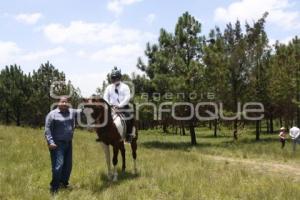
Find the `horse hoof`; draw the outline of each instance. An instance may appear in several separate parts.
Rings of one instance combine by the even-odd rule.
[[[112,174],[108,174],[107,177],[109,181],[113,179],[113,175]]]
[[[113,178],[113,182],[116,182],[118,180],[117,176],[114,176]]]

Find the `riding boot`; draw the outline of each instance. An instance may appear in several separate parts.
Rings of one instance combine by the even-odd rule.
[[[133,139],[132,130],[133,120],[131,119],[132,120],[127,120],[127,125],[126,138],[126,142],[131,143],[132,139]]]

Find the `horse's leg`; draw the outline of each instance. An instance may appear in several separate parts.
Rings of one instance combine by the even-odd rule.
[[[102,146],[104,151],[106,161],[108,173],[108,179],[110,180],[112,177],[111,171],[111,167],[110,152],[109,145],[107,145],[102,142]]]
[[[137,172],[137,168],[136,164],[137,152],[136,154],[137,148],[137,140],[138,139],[134,138],[131,143],[132,154],[134,167],[134,171],[135,175]]]
[[[118,159],[119,145],[117,144],[116,143],[113,147],[113,164],[114,168],[113,172],[114,170],[113,175],[113,181],[117,181],[118,177],[117,168]]]
[[[122,140],[119,145],[120,145],[120,149],[122,157],[122,172],[125,172],[126,165],[125,152],[125,148],[124,143]]]

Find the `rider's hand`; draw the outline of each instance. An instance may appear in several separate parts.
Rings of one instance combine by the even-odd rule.
[[[54,144],[49,144],[48,146],[50,150],[53,150],[57,148],[57,145],[53,143]]]

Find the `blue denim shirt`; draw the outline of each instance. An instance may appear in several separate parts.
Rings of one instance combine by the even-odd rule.
[[[69,108],[67,111],[63,112],[56,108],[48,113],[45,123],[45,137],[47,141],[48,144],[55,144],[56,141],[71,141],[73,137],[74,127],[75,129],[75,121],[77,114],[78,114],[83,110],[79,109],[73,109]]]

